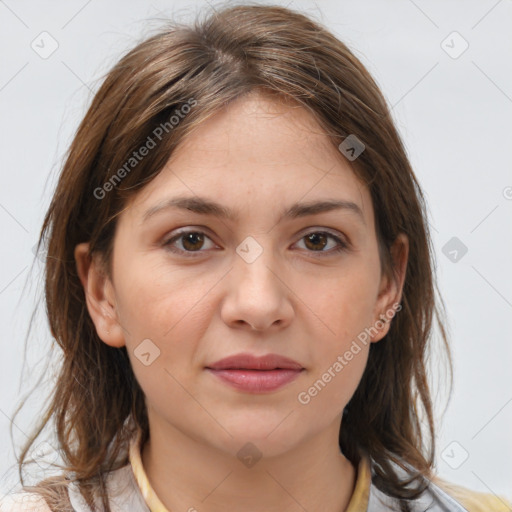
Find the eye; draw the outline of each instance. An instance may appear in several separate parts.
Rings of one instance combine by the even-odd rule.
[[[205,244],[205,240],[209,240],[213,246],[215,246],[209,237],[203,232],[189,230],[191,231],[184,231],[180,232],[162,244],[172,252],[180,254],[189,253],[200,253]],[[178,242],[181,248],[176,247],[176,242]]]
[[[188,256],[195,257],[197,253],[206,252],[201,249],[211,249],[216,246],[210,238],[202,231],[187,230],[179,232],[174,236],[163,243],[164,247],[174,253]],[[305,247],[308,252],[312,252],[319,253],[326,256],[341,252],[349,248],[348,244],[339,237],[331,233],[323,231],[312,231],[303,236],[300,240],[305,242]],[[331,246],[329,249],[329,240],[331,240]],[[211,244],[208,248],[208,240]],[[327,246],[328,250],[324,250]]]
[[[348,244],[344,242],[341,238],[329,232],[317,231],[312,231],[302,237],[300,241],[304,240],[306,248],[311,252],[325,253],[325,255],[330,255],[334,253],[338,253],[347,249],[348,248]],[[334,248],[331,250],[324,250],[329,244],[329,239],[334,241]]]

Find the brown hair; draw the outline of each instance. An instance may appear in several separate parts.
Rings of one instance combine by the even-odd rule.
[[[303,15],[283,7],[250,5],[223,8],[189,26],[173,24],[134,47],[112,68],[95,97],[72,142],[41,231],[40,243],[47,246],[45,286],[47,312],[53,337],[64,355],[52,399],[37,429],[20,454],[19,469],[21,476],[28,451],[46,424],[53,420],[66,472],[72,473],[89,501],[93,489],[100,489],[106,511],[110,510],[104,490],[105,473],[127,463],[127,444],[135,428],[142,430],[144,442],[149,434],[143,393],[134,377],[125,348],[113,348],[100,341],[86,307],[84,293],[75,267],[74,246],[90,241],[91,253],[100,253],[109,264],[117,218],[128,200],[160,172],[178,143],[195,127],[234,100],[254,90],[285,100],[290,100],[307,109],[317,119],[336,147],[351,133],[365,144],[365,150],[351,166],[356,174],[367,186],[373,201],[377,236],[383,272],[394,273],[390,249],[399,232],[409,238],[409,256],[400,312],[393,320],[385,340],[371,345],[368,362],[361,381],[346,410],[339,438],[341,450],[356,465],[363,453],[371,457],[377,475],[376,484],[387,493],[405,501],[418,495],[432,475],[435,449],[434,420],[426,367],[435,315],[449,360],[449,352],[432,265],[433,257],[424,198],[381,92],[367,70],[348,48],[320,24]],[[158,145],[128,170],[125,163],[162,125],[167,127]],[[392,467],[394,462],[409,471],[408,488]],[[51,484],[41,484],[34,489],[50,498]],[[184,116],[182,106],[195,104]],[[181,119],[174,125],[170,120],[173,114]],[[59,509],[58,498],[51,501],[55,510]]]

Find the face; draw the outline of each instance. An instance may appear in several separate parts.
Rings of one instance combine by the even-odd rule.
[[[297,106],[286,106],[253,94],[240,99],[199,126],[173,154],[163,171],[134,198],[120,216],[114,242],[111,276],[102,281],[92,265],[89,273],[88,304],[100,338],[112,346],[126,345],[134,372],[146,397],[151,428],[172,428],[211,446],[233,453],[250,440],[268,454],[276,455],[330,429],[337,432],[343,409],[356,389],[365,368],[370,344],[385,336],[388,325],[377,320],[399,300],[400,288],[381,274],[371,196],[307,110]],[[273,354],[296,362],[297,369],[234,369],[221,371],[215,362],[239,354],[262,356]],[[175,202],[177,197],[195,199],[185,209]],[[219,205],[218,211],[200,204],[201,199]],[[288,366],[275,358],[268,364],[274,368]],[[330,201],[331,207],[303,208]]]

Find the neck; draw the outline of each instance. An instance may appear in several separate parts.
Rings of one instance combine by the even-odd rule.
[[[329,430],[309,439],[294,449],[273,457],[263,457],[251,466],[250,458],[245,465],[236,455],[189,437],[167,423],[163,425],[153,425],[150,419],[150,438],[142,448],[142,462],[149,481],[156,494],[169,511],[208,512],[223,512],[228,509],[247,510],[254,512],[288,512],[303,511],[342,512],[346,510],[354,489],[356,476],[355,469],[338,448],[339,421],[335,422]],[[251,449],[246,447],[247,453],[251,455]]]

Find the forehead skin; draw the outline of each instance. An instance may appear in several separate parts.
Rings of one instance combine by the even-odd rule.
[[[177,195],[198,196],[212,198],[240,214],[239,219],[252,227],[250,235],[266,233],[273,229],[283,209],[296,202],[308,202],[320,199],[345,199],[355,202],[363,212],[365,224],[352,234],[361,245],[365,238],[375,236],[372,200],[368,191],[313,117],[305,108],[293,103],[284,104],[254,92],[237,100],[196,127],[179,145],[160,174],[131,199],[119,222],[142,223],[144,213],[151,206]],[[355,216],[339,210],[338,214],[349,220]]]

